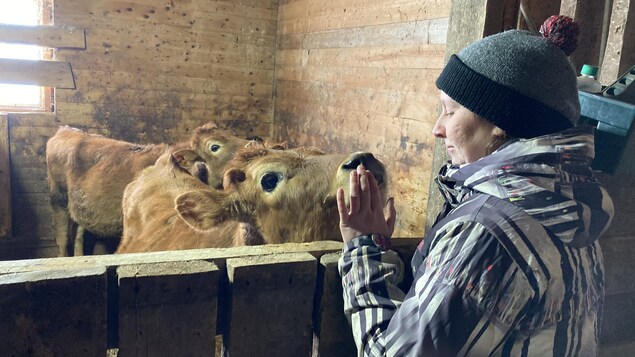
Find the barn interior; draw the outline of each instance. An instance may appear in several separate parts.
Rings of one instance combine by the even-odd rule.
[[[580,24],[579,46],[570,59],[578,72],[585,63],[599,66],[599,82],[608,87],[635,66],[635,2],[631,0],[523,0],[351,0],[329,1],[291,0],[177,0],[160,2],[147,0],[34,0],[40,12],[38,25],[0,24],[0,42],[42,47],[41,60],[0,58],[0,82],[41,86],[40,105],[20,108],[0,103],[0,275],[8,275],[0,289],[15,302],[29,312],[50,293],[59,299],[50,309],[63,309],[80,298],[82,307],[69,314],[74,321],[93,321],[91,336],[80,327],[55,326],[57,332],[38,339],[74,339],[73,347],[34,343],[46,355],[55,351],[65,355],[103,355],[126,344],[138,347],[141,342],[120,337],[131,315],[121,312],[140,306],[138,295],[137,276],[160,276],[147,285],[148,292],[159,288],[161,279],[175,292],[161,302],[149,301],[146,306],[181,306],[159,321],[173,323],[207,316],[220,332],[245,330],[257,337],[259,332],[250,330],[259,307],[237,309],[253,302],[249,282],[266,281],[268,295],[261,298],[263,304],[292,295],[302,302],[289,312],[273,312],[285,322],[269,333],[285,341],[304,341],[289,345],[288,355],[350,355],[351,341],[341,317],[327,308],[342,290],[336,275],[338,242],[319,242],[306,245],[243,247],[222,254],[215,251],[143,253],[126,256],[98,255],[58,259],[47,180],[46,142],[64,125],[115,139],[141,144],[185,142],[197,127],[211,121],[242,136],[257,136],[272,142],[285,142],[291,147],[312,146],[329,153],[371,152],[385,164],[390,176],[390,195],[394,196],[398,215],[394,236],[399,238],[400,251],[407,257],[432,223],[442,203],[432,179],[448,156],[430,133],[438,115],[438,90],[434,83],[449,56],[478,38],[517,27],[534,32],[549,15],[566,14]],[[626,102],[620,146],[611,149],[601,158],[615,165],[598,169],[597,176],[614,199],[615,219],[602,238],[606,271],[606,292],[600,356],[628,356],[635,345],[635,267],[630,263],[635,254],[635,191],[631,189],[635,167],[633,130],[629,128],[635,113],[633,102]],[[255,356],[254,351],[267,351],[270,342],[257,343],[233,333],[232,345],[225,346],[235,355]],[[0,331],[17,330],[12,316],[0,313]],[[203,334],[201,349],[191,354],[204,355],[217,333]],[[224,291],[198,286],[201,276],[231,289]],[[194,285],[202,291],[184,304],[180,289],[191,290]],[[52,323],[39,309],[31,318],[33,325]],[[243,285],[233,281],[249,274],[263,274]],[[188,277],[169,281],[173,268]],[[43,294],[24,288],[39,281]],[[593,102],[590,106],[612,112],[610,105]],[[155,340],[155,352],[168,347]],[[269,254],[277,256],[266,261],[256,257]],[[63,296],[70,288],[78,292],[71,297]],[[310,328],[290,329],[301,322]],[[206,316],[199,309],[211,306]],[[0,337],[0,346],[11,342]],[[133,323],[136,334],[143,329]]]

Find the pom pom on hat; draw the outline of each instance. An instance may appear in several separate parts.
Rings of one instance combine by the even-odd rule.
[[[471,44],[457,54],[452,55],[436,82],[437,87],[461,105],[505,131],[510,137],[529,138],[562,131],[573,126],[579,120],[580,108],[578,97],[576,72],[567,57],[576,47],[579,30],[576,24],[569,18],[562,16],[556,16],[548,19],[541,27],[542,36],[537,36],[522,30],[510,30],[486,37]]]
[[[539,32],[544,37],[564,51],[567,56],[574,52],[577,46],[579,31],[579,26],[569,17],[562,15],[553,15],[546,20],[541,26]]]

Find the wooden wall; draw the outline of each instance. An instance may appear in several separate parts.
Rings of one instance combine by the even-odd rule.
[[[86,50],[62,49],[56,51],[56,59],[70,62],[74,73],[76,90],[56,89],[55,114],[8,114],[8,130],[0,130],[10,142],[13,222],[11,237],[1,238],[0,259],[45,256],[55,254],[52,232],[46,182],[45,143],[60,125],[71,125],[119,139],[141,143],[172,142],[186,139],[192,129],[212,119],[234,129],[240,134],[270,137],[273,108],[274,64],[278,9],[278,0],[215,1],[197,0],[159,2],[147,0],[109,1],[55,0],[53,13],[55,26],[85,28]]]
[[[395,236],[423,236],[434,140],[431,131],[437,116],[438,91],[433,83],[444,64],[445,42],[451,0],[380,0],[374,1],[350,0],[336,1],[282,0],[279,7],[275,86],[274,137],[288,139],[292,145],[313,145],[328,151],[343,152],[365,150],[373,152],[386,163],[393,179],[391,193],[395,197],[398,214]]]

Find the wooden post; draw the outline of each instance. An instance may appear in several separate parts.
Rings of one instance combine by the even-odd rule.
[[[578,24],[580,28],[580,34],[578,40],[578,46],[575,51],[571,54],[570,58],[578,74],[584,64],[599,66],[601,45],[602,41],[602,34],[604,7],[604,1],[570,0],[562,0],[560,14],[569,16],[574,19]]]
[[[217,294],[219,271],[214,263],[203,261],[184,261],[120,266],[117,270],[119,285],[119,350],[118,357],[137,356],[213,356],[216,331]]]
[[[332,356],[353,356],[357,354],[356,346],[352,334],[351,328],[343,312],[343,294],[341,280],[337,266],[340,253],[333,253],[322,256],[318,269],[318,282],[314,309],[314,334],[313,357],[321,356],[323,357]]]
[[[475,41],[488,35],[494,34],[515,27],[519,10],[519,0],[456,0],[452,3],[446,47],[446,61],[455,53]],[[439,169],[447,162],[448,158],[443,140],[437,139],[434,146],[432,168],[431,173],[432,177],[430,185],[425,228],[430,229],[442,206],[443,200],[434,181]]]
[[[290,357],[311,355],[313,300],[316,282],[317,260],[309,253],[291,253],[289,254],[269,255],[228,259],[226,262],[231,294],[228,329],[224,335],[224,353],[232,357],[265,356]]]
[[[545,20],[551,16],[560,14],[561,5],[559,1],[549,0],[532,0],[530,1],[521,1],[521,10],[522,16],[520,16],[519,24],[518,28],[527,30],[538,35],[540,26]],[[526,15],[527,19],[524,19]]]
[[[635,2],[632,0],[614,0],[609,29],[606,48],[600,74],[600,82],[607,85],[612,83],[622,74],[635,64],[635,41],[633,37],[635,33]]]
[[[11,220],[12,220],[11,195],[10,162],[9,126],[8,128],[8,115],[4,114],[0,114],[0,238],[6,237],[11,234]]]
[[[0,312],[0,350],[3,356],[88,356],[102,357],[106,355],[106,267],[47,271],[0,275],[0,298],[2,305]]]

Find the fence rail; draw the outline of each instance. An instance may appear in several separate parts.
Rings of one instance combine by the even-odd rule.
[[[324,241],[311,243],[116,255],[40,259],[0,262],[0,349],[4,356],[104,356],[116,349],[118,356],[211,356],[220,352],[220,343],[230,356],[355,356],[355,348],[348,324],[342,312],[342,290],[337,265],[341,243]],[[405,261],[409,261],[419,239],[396,239],[396,249]]]

